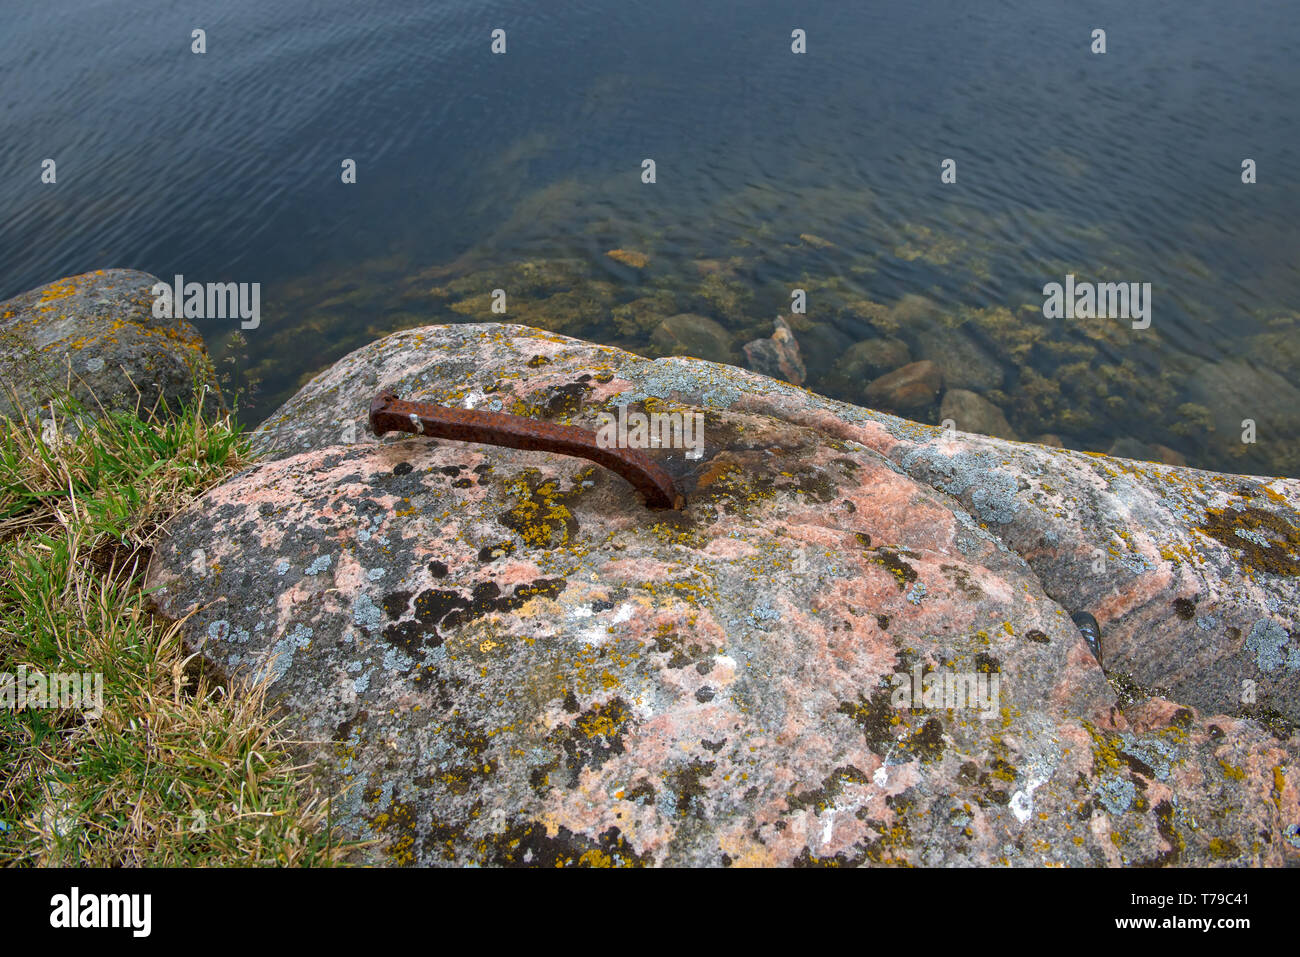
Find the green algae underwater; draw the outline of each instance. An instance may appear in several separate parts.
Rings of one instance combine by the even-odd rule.
[[[1277,307],[1234,318],[1213,349],[1189,350],[1185,329],[1211,327],[1228,309],[1213,293],[1217,277],[1189,252],[1164,267],[1186,274],[1194,292],[1180,295],[1175,325],[1157,288],[1150,328],[1136,329],[1123,318],[1045,319],[1040,285],[1072,274],[1081,282],[1123,282],[1148,274],[1141,251],[1112,239],[1098,226],[1080,227],[1039,212],[1037,228],[1090,251],[1086,258],[1039,262],[1004,240],[1013,218],[958,208],[948,230],[898,219],[873,191],[812,187],[786,192],[750,186],[722,198],[687,229],[679,209],[648,205],[633,220],[612,215],[626,186],[612,179],[599,185],[562,181],[527,195],[494,234],[450,263],[420,264],[408,253],[324,268],[272,289],[253,359],[239,334],[213,343],[214,358],[229,369],[246,419],[260,421],[313,375],[349,351],[397,330],[435,323],[514,322],[651,356],[685,355],[745,366],[744,343],[771,336],[776,316],[789,322],[807,369],[805,388],[846,402],[880,407],[866,398],[867,383],[908,363],[929,359],[942,369],[946,389],[971,390],[1004,413],[1017,439],[1234,473],[1300,476],[1300,392],[1292,380],[1300,362],[1300,312]],[[882,409],[939,425],[941,393],[927,406]],[[792,292],[805,292],[806,313],[792,313]],[[699,223],[746,225],[736,236]],[[302,348],[304,341],[327,345],[320,352]],[[1249,419],[1255,442],[1242,440]]]

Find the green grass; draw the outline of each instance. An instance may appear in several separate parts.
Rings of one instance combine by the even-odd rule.
[[[0,418],[0,671],[102,673],[104,713],[96,719],[70,709],[0,708],[0,863],[29,865],[147,866],[318,865],[339,862],[344,854],[328,824],[328,801],[310,787],[308,769],[292,762],[290,741],[268,705],[265,686],[222,682],[205,673],[198,658],[184,655],[179,624],[154,617],[141,586],[151,550],[167,520],[193,499],[251,463],[249,438],[229,419],[204,416],[201,401],[174,414],[88,413],[67,400],[43,421]]]

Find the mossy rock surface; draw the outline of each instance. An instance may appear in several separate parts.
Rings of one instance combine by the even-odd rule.
[[[195,400],[195,383],[208,385],[208,396],[219,396],[211,364],[199,331],[187,320],[154,317],[152,287],[161,280],[138,270],[108,269],[60,279],[0,303],[0,375],[15,392],[20,407],[37,418],[53,397],[67,391],[89,409],[151,410],[161,397],[173,409]],[[0,414],[13,416],[17,411],[7,389],[0,396]]]

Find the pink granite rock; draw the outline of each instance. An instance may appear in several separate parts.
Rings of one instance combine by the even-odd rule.
[[[692,359],[651,360],[529,328],[491,324],[429,327],[398,333],[355,352],[310,382],[262,430],[266,461],[211,492],[173,522],[148,571],[162,614],[186,620],[185,641],[224,670],[269,674],[325,784],[341,794],[333,815],[350,835],[377,839],[374,856],[396,864],[662,865],[1300,864],[1296,775],[1297,482],[1194,472],[944,431],[836,402],[746,371]],[[596,427],[598,414],[624,404],[636,411],[703,414],[704,452],[651,451],[688,496],[684,512],[650,512],[623,479],[577,458],[402,436],[377,440],[363,429],[369,400],[382,387],[416,398]],[[1101,620],[1107,679],[1069,616],[1083,609]]]

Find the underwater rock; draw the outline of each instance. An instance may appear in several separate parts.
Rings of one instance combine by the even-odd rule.
[[[963,389],[949,388],[944,394],[940,408],[940,421],[951,419],[960,431],[992,436],[1013,440],[1018,438],[1005,416],[999,408],[976,393]]]
[[[377,841],[360,858],[390,864],[581,866],[694,865],[1298,865],[1297,717],[1300,662],[1297,633],[1300,482],[1145,465],[929,427],[825,398],[745,370],[677,357],[655,360],[513,324],[423,326],[367,345],[315,377],[258,432],[267,456],[171,520],[146,575],[163,617],[180,620],[184,643],[227,672],[264,675],[334,802],[332,817],[346,835]],[[650,413],[704,415],[704,454],[651,450],[688,498],[683,512],[651,512],[623,479],[578,458],[407,436],[378,439],[364,430],[369,399],[383,387],[413,398],[594,426],[620,404]],[[1099,621],[1109,681],[1070,616],[1083,611]]]
[[[867,339],[856,343],[843,352],[827,377],[826,387],[833,392],[856,399],[861,398],[868,383],[891,371],[905,366],[912,362],[912,357],[906,343],[896,338],[884,337]]]
[[[943,376],[938,366],[929,360],[910,363],[868,383],[863,392],[864,399],[869,406],[890,411],[915,414],[923,412],[932,406],[943,386]]]
[[[1187,466],[1186,458],[1175,450],[1161,444],[1149,444],[1130,437],[1120,437],[1108,449],[1107,454],[1114,457],[1181,466]]]
[[[795,385],[802,385],[807,375],[801,355],[798,341],[784,318],[778,317],[775,321],[775,330],[771,338],[755,340],[745,344],[743,350],[748,367],[760,374],[783,380]]]
[[[818,383],[829,374],[834,366],[854,343],[854,338],[829,321],[816,321],[805,315],[790,314],[784,317],[798,341],[801,357],[807,372],[806,382]],[[858,381],[863,384],[874,376],[869,376]]]
[[[196,399],[196,386],[207,386],[207,397],[217,406],[221,395],[199,330],[182,318],[154,318],[152,287],[161,280],[149,274],[127,269],[108,269],[60,279],[0,303],[0,379],[15,390],[20,407],[35,415],[53,396],[65,390],[89,409],[150,410],[161,397],[174,410]],[[0,391],[0,414],[13,416],[16,412],[7,388]]]
[[[701,358],[720,363],[734,363],[736,358],[732,344],[732,336],[721,324],[705,316],[691,313],[679,313],[662,320],[652,333],[652,345],[659,351],[667,355],[681,355]]]
[[[608,257],[620,263],[639,270],[645,268],[649,262],[649,257],[645,254],[635,250],[617,248],[605,252]]]
[[[983,392],[1001,388],[1004,380],[1003,367],[973,340],[965,328],[951,328],[941,323],[934,323],[923,327],[916,325],[911,326],[914,353],[918,358],[933,361],[941,370],[947,387]]]

